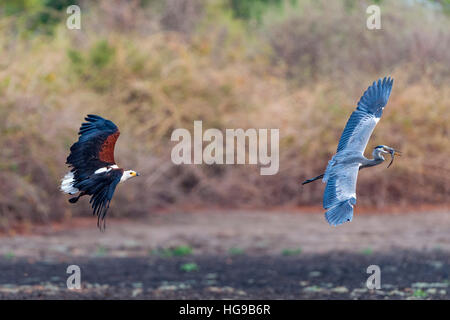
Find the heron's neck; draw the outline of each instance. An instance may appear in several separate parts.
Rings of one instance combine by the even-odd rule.
[[[375,166],[381,163],[386,159],[379,153],[374,152],[373,155],[374,158],[372,159],[365,159],[360,167],[361,170],[363,168]]]

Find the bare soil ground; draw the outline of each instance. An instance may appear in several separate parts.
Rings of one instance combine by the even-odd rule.
[[[319,213],[304,214],[281,212],[216,212],[157,214],[135,221],[108,219],[106,232],[98,232],[95,219],[72,221],[75,226],[53,227],[39,227],[33,234],[0,238],[0,298],[7,299],[185,299],[450,299],[450,211],[443,211],[381,215],[359,214],[352,222],[336,228],[330,227]],[[81,290],[67,290],[67,266],[75,264],[81,267]],[[381,290],[368,290],[365,283],[369,276],[366,272],[368,265],[378,265],[381,270]]]

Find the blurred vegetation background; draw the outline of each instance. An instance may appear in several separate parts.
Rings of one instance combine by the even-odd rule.
[[[134,216],[169,207],[213,207],[266,208],[272,206],[320,205],[323,186],[320,182],[301,189],[299,181],[322,173],[335,150],[344,125],[364,90],[376,79],[389,74],[396,79],[388,106],[369,143],[367,156],[378,143],[393,146],[404,153],[388,171],[385,165],[361,172],[358,183],[358,206],[440,204],[449,203],[450,183],[450,111],[450,1],[266,0],[99,0],[2,0],[0,8],[0,229],[17,222],[42,222],[90,213],[87,201],[73,207],[59,191],[59,181],[67,170],[64,163],[84,116],[90,112],[113,120],[122,132],[116,147],[118,165],[138,170],[142,175],[117,191],[108,214],[118,216]],[[170,160],[170,136],[175,127],[192,129],[194,120],[203,120],[205,128],[280,128],[280,172],[273,176],[260,176],[256,166],[174,166]],[[375,3],[381,6],[382,30],[368,30],[366,8]],[[66,7],[77,3],[81,8],[82,30],[68,30]]]

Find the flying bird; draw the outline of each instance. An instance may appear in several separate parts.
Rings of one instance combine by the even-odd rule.
[[[105,227],[105,217],[117,185],[131,178],[140,175],[132,170],[125,170],[117,166],[114,157],[114,151],[115,145],[120,133],[117,127],[114,123],[99,116],[90,114],[85,118],[86,122],[82,124],[79,130],[79,139],[71,146],[69,155],[66,162],[71,169],[63,178],[61,184],[61,190],[65,193],[73,195],[78,193],[78,195],[69,199],[69,203],[76,203],[80,197],[87,195],[91,196],[90,201],[93,211],[93,215],[97,215],[97,226],[103,231]],[[99,223],[103,220],[103,224]]]
[[[341,136],[336,153],[328,163],[325,173],[311,179],[304,181],[302,185],[312,182],[321,178],[326,185],[323,198],[323,206],[326,210],[325,217],[330,225],[336,226],[352,220],[353,216],[353,207],[356,203],[356,184],[359,169],[375,166],[381,164],[385,159],[383,154],[390,154],[391,161],[388,167],[392,164],[395,155],[400,155],[401,153],[393,148],[383,145],[376,146],[373,151],[373,159],[367,159],[363,154],[369,139],[376,125],[379,121],[389,98],[392,89],[393,79],[385,77],[372,84],[364,93],[358,102],[356,110],[352,113]]]

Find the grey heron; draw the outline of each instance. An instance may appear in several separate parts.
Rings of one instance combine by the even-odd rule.
[[[325,217],[330,225],[336,226],[352,220],[353,216],[353,207],[356,203],[356,185],[359,169],[375,166],[382,163],[385,159],[383,154],[390,154],[391,161],[388,167],[392,164],[395,155],[400,155],[400,152],[390,147],[381,144],[373,149],[373,159],[368,159],[364,156],[364,152],[371,134],[382,115],[384,108],[388,101],[392,89],[393,79],[385,77],[372,84],[364,93],[358,102],[356,110],[352,113],[341,136],[336,153],[328,163],[325,173],[311,179],[304,181],[303,185],[322,178],[326,185],[323,198],[323,206],[326,210]]]

